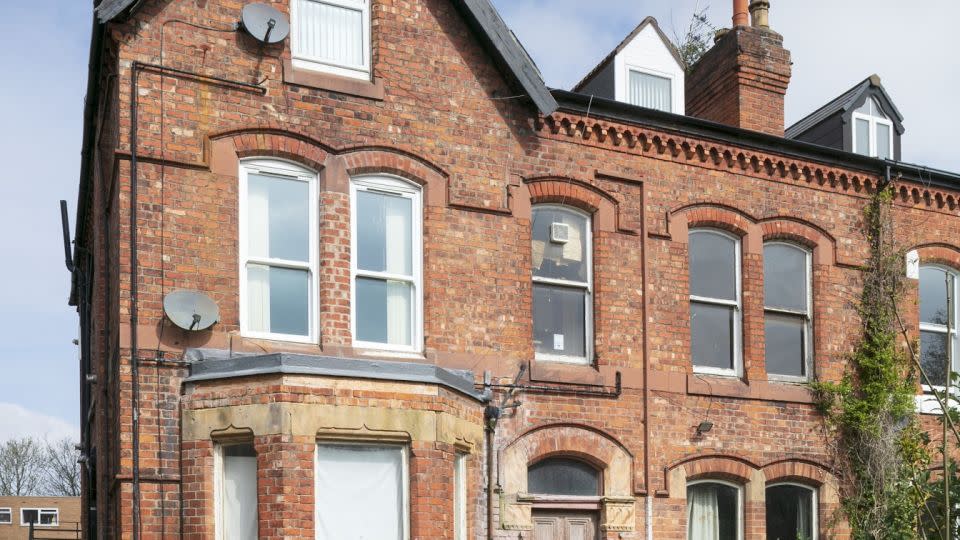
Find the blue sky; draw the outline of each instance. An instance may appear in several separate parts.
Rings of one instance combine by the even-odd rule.
[[[76,311],[66,305],[70,282],[63,263],[57,200],[67,199],[74,218],[91,13],[90,0],[32,0],[28,2],[4,2],[5,17],[0,22],[0,34],[6,46],[0,51],[0,67],[6,76],[0,87],[0,113],[5,129],[0,132],[0,150],[6,170],[0,181],[0,230],[4,231],[5,259],[0,268],[0,440],[20,432],[59,436],[75,432],[79,422],[77,349],[71,342],[77,335]],[[904,160],[960,172],[960,152],[955,151],[956,89],[960,87],[960,64],[950,55],[960,49],[960,33],[953,27],[960,16],[960,4],[953,0],[929,0],[913,12],[903,0],[772,0],[771,22],[793,54],[793,77],[786,101],[788,123],[796,120],[873,73],[878,73],[905,117]],[[669,36],[681,30],[698,4],[696,0],[493,0],[540,67],[549,86],[569,88],[647,15],[654,15]],[[708,12],[715,26],[729,26],[731,0],[714,0]]]

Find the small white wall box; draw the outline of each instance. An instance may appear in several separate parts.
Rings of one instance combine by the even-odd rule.
[[[567,223],[556,222],[551,224],[550,233],[550,239],[552,243],[564,244],[568,242],[570,238],[570,227]]]
[[[910,279],[919,279],[920,275],[920,258],[918,253],[915,249],[906,253],[906,277]]]

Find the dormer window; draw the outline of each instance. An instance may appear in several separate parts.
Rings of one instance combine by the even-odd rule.
[[[673,77],[655,74],[634,68],[629,68],[628,101],[631,104],[667,112],[673,112],[672,101],[672,93]]]
[[[854,125],[853,135],[855,153],[885,159],[890,158],[893,154],[893,125],[890,119],[884,113],[875,99],[871,97],[866,100],[864,104],[854,111],[852,118]]]
[[[637,106],[681,115],[685,114],[685,70],[679,53],[652,17],[648,17],[639,25],[572,90],[575,92],[610,99]]]

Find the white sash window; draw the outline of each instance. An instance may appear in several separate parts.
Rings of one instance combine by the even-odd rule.
[[[315,173],[283,161],[269,160],[251,160],[242,162],[240,172],[240,298],[241,332],[244,336],[299,342],[316,342],[318,281],[317,276],[318,243],[317,190]]]
[[[419,187],[402,180],[384,176],[354,178],[351,184],[352,258],[352,296],[354,345],[362,347],[396,351],[419,352],[422,347],[422,278],[421,193]]]

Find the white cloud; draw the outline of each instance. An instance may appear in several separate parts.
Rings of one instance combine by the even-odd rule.
[[[79,441],[79,428],[67,422],[60,418],[29,410],[17,404],[0,402],[0,442],[13,438],[18,438],[26,436],[33,436],[47,439],[51,441],[66,437]]]

